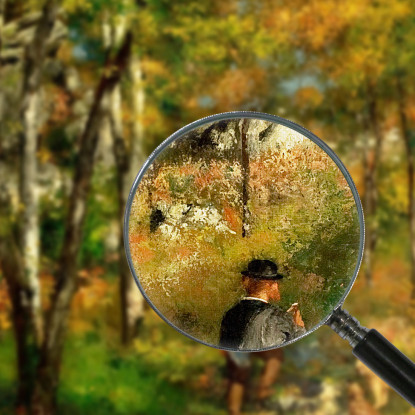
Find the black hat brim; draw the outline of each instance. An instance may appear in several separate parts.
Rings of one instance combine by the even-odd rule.
[[[265,275],[258,273],[247,271],[242,271],[241,273],[242,275],[256,279],[271,280],[279,280],[283,278],[284,278],[284,276],[280,274]]]

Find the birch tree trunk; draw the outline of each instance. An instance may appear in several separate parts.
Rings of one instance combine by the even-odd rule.
[[[133,178],[135,168],[140,168],[144,160],[142,145],[142,113],[144,105],[144,91],[140,61],[136,58],[131,58],[129,68],[132,91],[131,95],[132,111],[131,142],[128,148],[124,135],[122,117],[122,97],[121,86],[117,85],[108,97],[109,109],[108,115],[113,144],[116,168],[118,209],[119,237],[118,251],[119,261],[120,289],[121,321],[121,340],[124,345],[128,345],[136,335],[144,314],[144,301],[134,282],[127,263],[125,254],[123,232],[124,212],[129,192],[135,176]],[[110,22],[110,16],[104,16],[102,27],[102,33],[104,45],[108,53],[121,42],[125,35],[127,23],[125,19],[121,19],[115,28]]]
[[[2,50],[3,46],[3,34],[4,20],[5,4],[6,0],[0,0],[0,51]],[[0,67],[1,69],[1,65],[0,63]]]
[[[144,315],[144,300],[131,275],[125,256],[123,232],[124,211],[130,189],[135,177],[145,160],[143,149],[143,129],[142,118],[144,106],[144,92],[141,66],[138,58],[133,58],[130,64],[130,76],[132,84],[132,99],[133,120],[131,128],[132,134],[130,148],[130,152],[128,152],[123,132],[121,104],[122,100],[120,87],[114,89],[111,98],[111,110],[110,114],[114,147],[114,151],[117,168],[117,177],[120,233],[119,250],[120,291],[121,305],[121,336],[123,344],[129,344],[136,335]]]
[[[374,140],[373,146],[369,139],[364,150],[364,175],[365,189],[364,200],[365,212],[367,219],[365,246],[365,276],[367,285],[372,287],[373,281],[372,275],[373,271],[373,257],[377,242],[377,228],[376,213],[378,200],[377,179],[376,181],[377,168],[381,153],[381,148],[383,139],[383,135],[379,119],[377,103],[375,93],[372,85],[368,86],[368,130],[372,133]]]
[[[23,57],[23,72],[21,94],[21,105],[19,113],[22,129],[20,136],[20,144],[19,205],[19,231],[16,241],[12,231],[7,236],[7,244],[3,241],[0,254],[0,259],[7,283],[12,304],[12,319],[15,337],[17,354],[17,391],[16,395],[17,411],[22,414],[28,413],[31,398],[39,348],[43,338],[42,311],[41,307],[40,286],[38,276],[39,244],[37,182],[37,142],[39,126],[38,124],[43,67],[46,56],[46,45],[54,26],[58,7],[55,1],[50,1],[45,4],[31,40],[26,46]],[[4,1],[0,6],[0,31],[2,31],[3,21]]]
[[[115,57],[107,61],[101,78],[96,90],[93,104],[80,141],[80,146],[66,222],[64,241],[56,275],[56,285],[51,308],[47,318],[48,327],[42,347],[32,402],[32,411],[34,415],[52,415],[56,413],[56,398],[60,372],[62,353],[71,301],[76,290],[77,286],[76,272],[77,268],[77,260],[82,238],[82,231],[86,210],[86,203],[92,174],[94,157],[98,136],[99,127],[106,111],[103,105],[105,95],[111,93],[118,83],[127,66],[130,54],[132,35],[128,33],[119,51]]]
[[[132,134],[131,138],[129,166],[127,173],[124,179],[125,197],[127,199],[129,191],[139,170],[140,170],[146,159],[144,148],[144,131],[143,118],[145,102],[145,95],[143,75],[140,58],[136,56],[130,62],[129,72],[132,85],[132,94],[131,98],[133,114],[131,129]],[[145,302],[141,293],[138,289],[130,272],[126,261],[124,252],[122,252],[123,270],[121,277],[121,293],[122,303],[125,302],[123,309],[123,331],[122,338],[125,344],[129,342],[138,334],[138,331],[144,317],[145,306]],[[123,218],[125,204],[122,207],[122,212],[121,221]],[[123,239],[121,245],[124,251]]]
[[[5,5],[5,1],[7,0],[0,0],[0,57],[1,58],[1,54],[3,47],[3,42],[4,44],[3,37],[4,19]],[[4,140],[3,133],[1,128],[2,124],[4,109],[4,96],[3,91],[0,90],[0,134]],[[1,59],[0,58],[0,75],[1,77],[1,71],[3,64],[2,66]]]
[[[400,76],[397,76],[398,109],[401,131],[404,142],[406,152],[407,160],[408,195],[408,215],[410,239],[410,252],[411,262],[410,277],[412,286],[411,293],[411,300],[415,300],[415,211],[414,188],[414,179],[415,159],[411,143],[411,137],[405,108],[406,100],[406,95],[402,84],[402,80]]]
[[[41,309],[40,286],[38,276],[39,246],[38,202],[37,187],[37,149],[39,109],[41,108],[41,79],[43,67],[46,56],[46,44],[54,26],[57,13],[57,6],[54,1],[49,1],[45,6],[40,20],[36,29],[33,42],[26,47],[23,67],[22,106],[20,116],[23,128],[21,136],[20,183],[19,189],[20,193],[20,203],[22,210],[21,214],[20,245],[23,258],[25,279],[30,290],[30,300],[31,318],[34,328],[35,341],[40,347],[43,337],[43,331]]]

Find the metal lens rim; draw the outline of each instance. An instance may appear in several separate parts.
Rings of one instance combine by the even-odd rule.
[[[353,277],[350,282],[343,295],[331,312],[326,316],[316,325],[302,335],[287,342],[282,345],[278,345],[260,350],[268,350],[285,346],[293,343],[301,339],[310,334],[328,322],[333,312],[343,304],[355,281],[361,265],[363,255],[365,234],[364,219],[363,211],[361,201],[355,185],[347,169],[335,153],[328,145],[315,135],[303,127],[293,122],[275,115],[260,112],[246,111],[229,112],[221,113],[206,117],[189,124],[175,132],[157,147],[151,154],[138,173],[130,191],[125,210],[123,235],[125,249],[127,260],[130,270],[139,289],[146,300],[157,314],[168,324],[182,334],[189,338],[207,346],[222,350],[246,352],[254,352],[259,350],[236,350],[205,342],[189,334],[175,325],[162,314],[152,302],[141,285],[132,262],[129,241],[129,223],[131,208],[135,194],[140,183],[146,172],[158,156],[173,142],[189,132],[204,125],[219,121],[233,119],[246,118],[262,120],[282,125],[295,131],[303,135],[312,141],[328,154],[343,174],[352,192],[358,213],[360,229],[359,253]]]

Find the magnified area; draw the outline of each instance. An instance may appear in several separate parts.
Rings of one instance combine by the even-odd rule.
[[[180,137],[162,151],[142,177],[132,203],[129,221],[129,246],[133,265],[142,289],[154,307],[172,324],[197,340],[213,345],[238,350],[255,350],[279,346],[302,335],[328,316],[347,290],[353,277],[359,256],[360,230],[358,212],[351,190],[343,174],[328,154],[310,139],[287,127],[259,119],[246,118],[220,121],[202,126]]]

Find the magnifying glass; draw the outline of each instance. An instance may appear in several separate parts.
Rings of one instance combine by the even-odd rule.
[[[355,280],[362,260],[364,241],[364,217],[358,193],[350,175],[338,157],[323,141],[299,125],[276,116],[253,112],[231,112],[211,116],[192,123],[174,133],[153,152],[138,174],[130,193],[126,208],[124,232],[127,259],[132,273],[141,292],[160,317],[181,333],[206,345],[232,351],[259,351],[285,346],[303,338],[325,323],[353,346],[353,354],[383,379],[411,404],[415,406],[415,365],[374,329],[368,330],[341,307]]]

